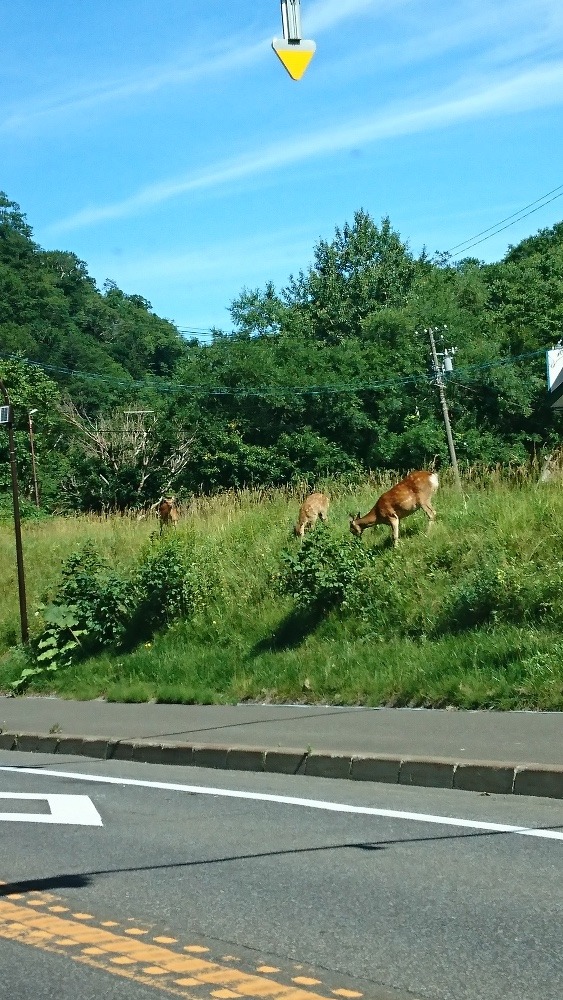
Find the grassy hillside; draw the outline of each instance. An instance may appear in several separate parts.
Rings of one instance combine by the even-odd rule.
[[[333,498],[327,527],[319,526],[302,543],[290,534],[302,495],[281,491],[240,491],[197,501],[183,515],[177,532],[162,543],[153,537],[156,524],[125,517],[52,519],[24,524],[24,554],[31,630],[35,638],[44,625],[42,613],[33,613],[40,602],[50,602],[60,587],[62,563],[88,539],[121,578],[133,578],[142,562],[151,600],[167,589],[163,566],[175,567],[176,554],[189,552],[190,598],[180,619],[153,631],[146,613],[136,617],[122,642],[33,680],[30,691],[54,691],[70,697],[141,701],[198,702],[256,700],[504,708],[563,709],[563,608],[560,597],[563,568],[563,493],[559,485],[541,485],[501,471],[495,475],[466,477],[462,498],[445,480],[434,501],[439,519],[429,536],[421,511],[402,524],[400,548],[391,549],[389,528],[379,527],[355,541],[348,531],[348,511],[369,510],[383,485],[374,481],[357,488],[338,483],[325,487]],[[19,626],[12,525],[0,524],[0,562],[6,598],[0,607],[0,689],[5,691],[26,664],[18,642]],[[320,601],[307,604],[302,580],[319,587]],[[288,557],[293,557],[293,574],[287,577]]]

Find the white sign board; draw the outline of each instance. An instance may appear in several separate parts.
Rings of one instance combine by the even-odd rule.
[[[10,423],[10,406],[2,405],[0,408],[0,424],[6,424]]]
[[[546,352],[547,358],[547,372],[548,388],[551,393],[563,383],[563,347],[558,347]]]

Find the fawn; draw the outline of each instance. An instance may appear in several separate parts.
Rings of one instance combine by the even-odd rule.
[[[322,493],[313,493],[307,497],[301,506],[299,513],[298,520],[294,527],[294,532],[296,536],[303,537],[306,528],[314,526],[318,518],[326,522],[330,499]]]
[[[398,545],[399,533],[399,521],[422,507],[429,519],[429,529],[437,516],[431,504],[431,497],[438,488],[439,482],[437,474],[424,471],[415,471],[382,495],[371,510],[362,517],[358,511],[357,516],[350,514],[350,531],[359,537],[366,528],[380,524],[387,524],[391,528],[394,546]]]

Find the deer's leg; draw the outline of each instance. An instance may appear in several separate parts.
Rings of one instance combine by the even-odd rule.
[[[428,527],[428,531],[430,531],[432,527],[436,517],[436,512],[429,502],[421,505],[422,508],[427,515],[429,519]]]
[[[393,541],[393,547],[397,547],[399,540],[399,519],[396,515],[389,518],[389,524],[391,528]]]

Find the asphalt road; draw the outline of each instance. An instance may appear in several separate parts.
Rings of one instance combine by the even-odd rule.
[[[563,963],[560,934],[563,905],[563,808],[559,801],[277,775],[221,772],[41,755],[0,753],[0,791],[3,795],[88,796],[103,825],[76,825],[71,819],[93,820],[74,800],[1,798],[0,927],[3,990],[21,1000],[85,1000],[101,994],[132,1000],[169,995],[200,997],[276,996],[281,1000],[305,1000],[321,996],[386,1000],[393,995],[446,1000],[559,1000],[563,994]],[[559,839],[525,835],[493,825],[554,831]],[[36,820],[1,820],[6,813],[35,814]],[[42,815],[56,820],[58,807],[69,822],[42,822]]]

